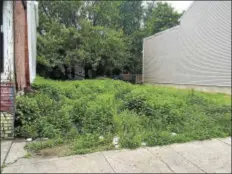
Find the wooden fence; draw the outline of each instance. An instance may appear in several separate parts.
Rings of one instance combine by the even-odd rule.
[[[119,77],[120,80],[127,81],[137,84],[142,84],[143,83],[142,78],[142,74],[121,74]]]

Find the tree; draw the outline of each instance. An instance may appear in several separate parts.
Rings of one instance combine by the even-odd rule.
[[[40,1],[39,11],[40,25],[38,28],[38,56],[37,60],[38,66],[38,72],[42,75],[47,74],[50,78],[55,74],[57,78],[68,79],[67,73],[72,71],[73,67],[77,65],[96,71],[97,75],[112,75],[115,69],[122,70],[126,67],[131,73],[141,73],[142,63],[142,44],[143,38],[155,33],[177,25],[180,14],[174,11],[172,7],[166,3],[148,3],[147,8],[143,8],[142,1],[79,1]],[[142,23],[145,23],[144,27],[141,27]]]
[[[119,29],[120,14],[119,13],[119,7],[121,3],[120,1],[87,1],[86,4],[86,10],[88,14],[88,19],[92,21],[93,26],[102,26],[115,29]]]
[[[120,26],[121,26],[123,30],[126,35],[130,35],[134,32],[140,29],[141,23],[143,16],[143,12],[142,1],[123,1],[120,5]]]
[[[162,31],[175,26],[179,24],[179,19],[182,14],[175,11],[173,7],[167,3],[159,2],[157,2],[150,15],[150,16],[151,17],[147,16],[147,20],[145,24],[145,27],[148,33],[151,34],[151,35]]]
[[[94,26],[92,19],[88,19],[91,11],[89,9],[88,4],[76,2],[77,1],[70,1],[68,6],[62,1],[57,1],[55,2],[52,1],[48,2],[42,2],[40,14],[42,24],[38,30],[39,31],[38,36],[38,72],[42,74],[47,74],[51,77],[51,73],[55,74],[58,78],[67,79],[67,72],[74,68],[72,66],[79,65],[92,69],[105,75],[108,69],[110,75],[114,68],[118,68],[122,69],[124,63],[128,58],[129,53],[126,44],[126,40],[122,30],[118,29],[118,30],[113,29],[113,24],[111,25],[112,29],[106,26],[108,25],[102,26],[107,20],[102,12],[97,15],[101,16],[96,21]],[[76,16],[71,21],[69,15],[75,14]],[[77,13],[81,11],[85,11],[85,15]]]

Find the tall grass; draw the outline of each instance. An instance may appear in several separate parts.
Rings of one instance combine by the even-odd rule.
[[[167,87],[159,87],[151,85],[134,85],[120,81],[107,79],[103,80],[63,81],[59,81],[49,80],[38,77],[32,87],[37,91],[33,94],[28,94],[17,98],[17,111],[16,115],[18,126],[16,130],[19,136],[36,138],[39,137],[47,137],[51,140],[41,143],[32,143],[28,145],[28,149],[37,150],[62,144],[68,144],[74,153],[84,153],[96,150],[105,150],[114,148],[112,145],[112,140],[114,136],[120,137],[119,144],[121,148],[135,148],[140,147],[142,142],[146,143],[149,146],[163,145],[173,143],[207,139],[217,137],[225,137],[231,135],[231,97],[223,94],[212,94],[188,90],[184,90]],[[103,139],[98,138],[103,135]]]

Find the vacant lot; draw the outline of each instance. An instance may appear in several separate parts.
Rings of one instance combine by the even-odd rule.
[[[35,139],[40,137],[49,138],[49,140],[43,141],[35,141],[26,145],[29,150],[37,152],[47,151],[47,149],[53,147],[54,151],[59,154],[65,155],[77,153],[85,153],[94,151],[111,149],[115,148],[112,143],[113,137],[119,137],[119,148],[136,148],[142,145],[152,146],[196,140],[201,140],[216,137],[226,137],[231,135],[231,96],[220,94],[210,94],[188,90],[182,90],[166,87],[157,87],[150,85],[134,85],[120,81],[107,79],[103,80],[61,81],[46,80],[38,76],[32,87],[37,91],[17,98],[17,130],[18,135]]]

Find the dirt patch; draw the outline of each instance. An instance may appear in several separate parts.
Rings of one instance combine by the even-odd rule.
[[[38,151],[39,152],[32,153],[32,156],[36,157],[40,156],[38,157],[57,157],[66,156],[70,154],[71,154],[72,151],[69,149],[71,148],[66,145],[61,145],[63,146],[58,146],[50,148],[46,148]]]

